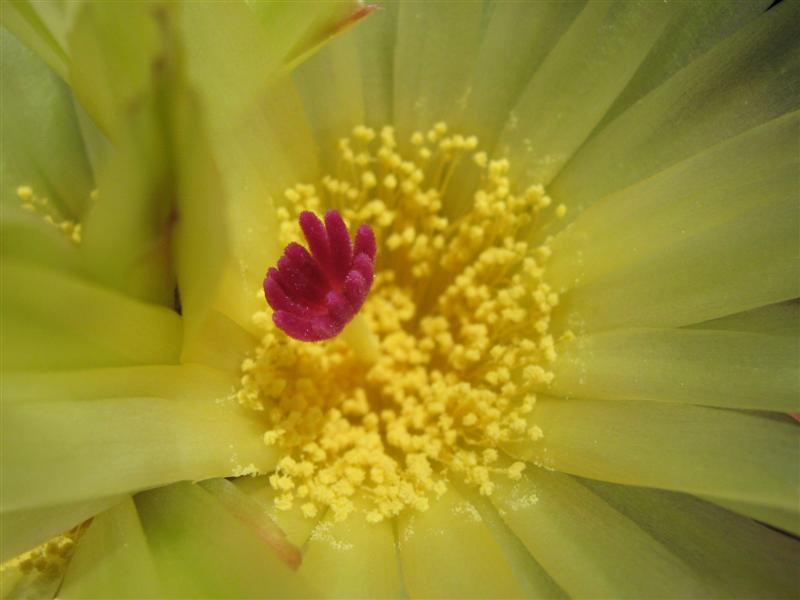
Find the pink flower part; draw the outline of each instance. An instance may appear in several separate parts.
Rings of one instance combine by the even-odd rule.
[[[299,222],[311,252],[295,242],[288,244],[276,267],[269,269],[263,284],[266,300],[273,309],[273,322],[289,336],[302,341],[319,341],[335,337],[357,313],[365,301],[373,282],[376,245],[373,230],[366,223],[360,226],[352,244],[348,230],[340,214],[335,210],[327,210],[323,223],[313,212],[305,211],[300,215]]]

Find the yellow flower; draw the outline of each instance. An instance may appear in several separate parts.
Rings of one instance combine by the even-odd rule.
[[[320,43],[369,11],[343,3],[250,3],[6,5],[3,32],[2,532],[3,594],[70,597],[794,597],[798,590],[800,433],[788,412],[798,411],[800,263],[798,165],[800,58],[796,37],[797,5],[650,2],[387,3],[311,56]],[[298,214],[338,209],[351,229],[370,224],[378,241],[375,282],[361,311],[337,338],[317,344],[292,340],[273,324],[261,282],[288,242],[302,242]]]

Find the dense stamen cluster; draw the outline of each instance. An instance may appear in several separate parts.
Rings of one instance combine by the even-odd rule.
[[[354,510],[356,496],[366,498],[366,519],[376,522],[410,508],[425,510],[431,498],[444,494],[447,479],[456,475],[477,486],[482,494],[492,494],[494,476],[520,477],[524,464],[507,461],[500,450],[504,444],[523,439],[538,440],[544,434],[525,417],[533,410],[536,390],[547,386],[554,376],[547,367],[556,357],[553,337],[549,334],[550,316],[559,299],[543,278],[550,251],[546,243],[534,247],[526,241],[542,210],[564,215],[564,207],[553,207],[542,186],[535,185],[518,192],[512,187],[508,160],[489,160],[474,137],[447,134],[447,126],[441,122],[427,132],[413,133],[409,146],[413,159],[399,153],[393,128],[356,127],[351,137],[340,141],[341,166],[337,176],[324,176],[319,185],[299,184],[285,192],[285,203],[279,210],[282,240],[287,244],[299,238],[297,218],[301,211],[335,207],[351,226],[367,223],[374,229],[378,244],[374,286],[361,311],[379,343],[372,364],[365,366],[339,337],[319,345],[294,341],[275,328],[267,311],[253,317],[265,330],[260,346],[243,364],[239,401],[264,413],[267,424],[264,443],[279,447],[282,456],[269,482],[278,492],[277,507],[287,509],[297,504],[309,518],[331,508],[336,518],[344,518]],[[478,181],[472,204],[460,213],[447,211],[446,190],[457,167],[477,169]]]

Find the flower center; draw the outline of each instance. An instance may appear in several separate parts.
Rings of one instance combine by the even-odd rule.
[[[377,241],[373,288],[360,310],[368,331],[354,334],[355,320],[340,337],[312,345],[285,335],[280,302],[271,300],[275,323],[267,310],[253,316],[265,333],[254,354],[243,362],[239,402],[262,413],[266,422],[265,444],[278,447],[281,457],[269,482],[277,490],[276,505],[285,510],[297,504],[308,518],[328,508],[341,520],[360,506],[369,522],[377,522],[408,509],[426,510],[431,499],[445,493],[448,478],[459,477],[491,495],[494,477],[519,478],[525,465],[503,459],[502,445],[523,439],[538,440],[544,433],[528,420],[536,399],[534,391],[553,380],[547,366],[555,360],[554,338],[549,334],[550,314],[559,297],[544,281],[544,266],[551,251],[546,243],[534,247],[527,242],[544,210],[563,216],[565,207],[553,208],[542,186],[536,184],[518,192],[511,186],[508,160],[489,160],[474,137],[447,134],[447,126],[440,122],[429,131],[411,135],[412,158],[398,152],[394,129],[386,126],[378,132],[361,125],[339,143],[341,166],[336,176],[325,176],[318,185],[299,184],[287,190],[279,213],[282,241],[289,245],[283,260],[308,260],[290,244],[300,238],[298,219],[315,255],[310,231],[323,225],[304,213],[332,207],[351,225],[369,224]],[[477,181],[472,203],[457,214],[449,214],[442,202],[456,170],[462,168]],[[370,362],[353,350],[352,335],[374,335],[378,340]],[[340,331],[322,327],[298,339],[328,339]],[[330,284],[315,296],[318,315],[330,313],[323,297]],[[326,217],[327,230],[345,228],[335,217]],[[353,268],[351,260],[337,276],[344,281]]]

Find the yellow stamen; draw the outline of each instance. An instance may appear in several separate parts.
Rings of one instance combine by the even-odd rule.
[[[543,278],[550,250],[547,243],[536,246],[526,242],[542,211],[554,209],[541,184],[517,191],[510,180],[511,164],[506,160],[490,160],[474,136],[449,135],[446,123],[438,123],[429,131],[412,133],[413,158],[399,153],[394,128],[355,127],[352,137],[340,140],[341,173],[325,176],[318,185],[299,184],[284,192],[285,204],[278,210],[282,243],[299,240],[298,212],[337,207],[349,225],[367,223],[373,227],[378,243],[375,283],[358,319],[337,339],[315,345],[290,339],[274,327],[266,310],[253,316],[264,336],[252,356],[243,362],[239,402],[263,414],[266,430],[264,442],[279,449],[282,457],[268,481],[277,492],[276,507],[288,510],[297,503],[305,516],[314,517],[323,506],[341,520],[355,510],[354,497],[359,493],[368,499],[363,518],[377,523],[406,509],[426,510],[431,500],[446,492],[446,479],[457,474],[487,496],[494,490],[493,476],[520,477],[525,464],[501,460],[497,448],[510,441],[542,438],[543,432],[525,419],[535,405],[535,390],[548,386],[554,377],[548,366],[557,358],[553,338],[549,333],[550,317],[559,297]],[[445,188],[463,157],[481,176],[471,207],[456,218],[447,213],[444,204]],[[566,208],[560,206],[553,211],[562,217]]]

